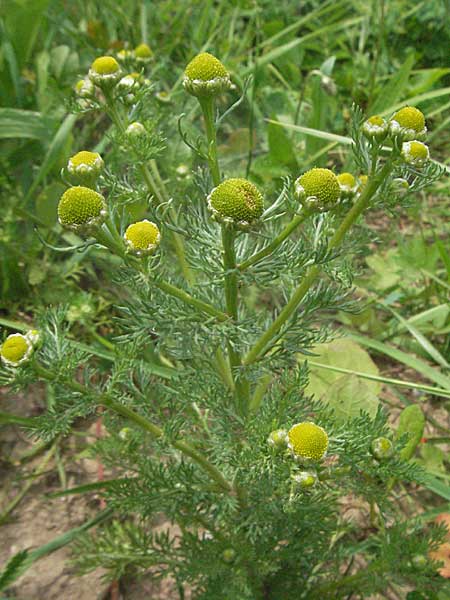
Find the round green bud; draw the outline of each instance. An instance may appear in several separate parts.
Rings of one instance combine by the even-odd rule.
[[[255,185],[245,179],[239,178],[232,178],[224,181],[211,191],[207,199],[208,207],[214,218],[220,222],[232,224],[236,225],[242,229],[246,229],[262,215],[264,208],[264,204],[263,197]]]
[[[154,223],[147,220],[144,220],[130,225],[125,232],[124,239],[126,245],[129,252],[141,257],[150,255],[156,250],[160,243],[161,238],[159,229]]]
[[[373,440],[371,444],[371,452],[374,457],[378,460],[383,460],[388,459],[392,457],[394,453],[394,447],[392,441],[384,437],[380,437]]]
[[[117,53],[117,59],[121,61],[126,61],[131,58],[133,57],[133,51],[126,49],[122,49],[118,52]]]
[[[414,107],[406,106],[395,113],[391,118],[389,122],[389,129],[392,136],[398,138],[402,141],[420,140],[425,138],[427,130],[425,123],[425,117],[421,111]]]
[[[338,180],[331,170],[323,168],[314,168],[301,175],[295,182],[294,187],[296,196],[304,207],[318,210],[322,212],[330,209],[338,205],[340,199],[341,191]]]
[[[382,141],[386,136],[388,132],[388,125],[384,118],[378,115],[370,117],[363,123],[362,128],[362,132],[367,139],[372,140]]]
[[[425,568],[429,563],[429,562],[426,556],[422,554],[420,554],[413,557],[412,556],[411,562],[412,566],[417,569],[421,570]]]
[[[88,79],[81,79],[76,83],[75,88],[76,95],[82,98],[89,98],[93,96],[95,89],[93,83]]]
[[[81,186],[74,186],[65,191],[60,200],[58,207],[58,220],[63,227],[78,232],[83,232],[88,233],[102,224],[106,218],[107,212],[106,202],[102,195],[89,188]]]
[[[415,166],[423,166],[430,159],[430,155],[428,147],[423,143],[414,139],[413,141],[407,141],[402,144],[401,155],[404,161],[408,164]]]
[[[269,445],[276,450],[283,450],[287,448],[288,439],[287,436],[287,431],[283,429],[279,429],[271,432],[269,436],[267,441]]]
[[[153,53],[150,47],[145,43],[141,43],[141,44],[137,46],[134,50],[134,55],[138,61],[139,62],[145,63],[151,60]]]
[[[222,559],[225,563],[230,564],[234,562],[236,558],[236,553],[234,549],[232,548],[228,548],[223,551],[222,555]]]
[[[352,198],[356,194],[358,186],[355,177],[351,173],[345,172],[338,175],[337,178],[341,192],[341,198],[346,199]]]
[[[171,102],[170,93],[164,90],[160,91],[155,94],[156,99],[163,105],[172,103]]]
[[[19,333],[15,333],[8,336],[1,346],[0,349],[0,354],[1,360],[6,366],[17,367],[28,361],[34,349],[34,345],[32,339],[27,335],[23,335]]]
[[[110,56],[103,56],[94,60],[89,71],[89,77],[94,83],[100,87],[105,86],[113,86],[118,80],[120,78],[121,72],[119,64],[116,59]]]
[[[139,89],[141,82],[141,77],[139,73],[131,73],[126,75],[121,78],[117,84],[117,89],[121,92],[127,92],[136,91]]]
[[[294,456],[299,462],[318,461],[322,460],[326,454],[328,446],[328,436],[325,430],[321,427],[311,422],[302,422],[293,426],[288,433],[288,446]]]
[[[67,167],[67,171],[71,175],[72,183],[77,183],[84,184],[88,186],[93,184],[104,169],[104,162],[99,154],[97,153],[86,151],[80,151],[69,159]]]
[[[176,169],[176,173],[178,178],[180,179],[184,179],[189,176],[190,172],[188,165],[184,164],[180,164]]]
[[[312,471],[303,471],[293,474],[291,478],[295,489],[301,490],[303,491],[308,490],[315,486],[318,480],[317,474]]]
[[[126,441],[129,440],[132,434],[132,429],[128,427],[123,427],[119,432],[118,436],[122,441]]]
[[[127,128],[125,132],[126,136],[132,138],[137,138],[146,134],[146,130],[143,124],[139,122],[132,122]]]
[[[397,194],[401,195],[405,195],[409,190],[409,184],[407,180],[403,178],[399,177],[400,178],[394,178],[392,182],[392,191]]]
[[[197,97],[205,97],[217,95],[227,90],[231,87],[231,81],[229,73],[221,62],[211,54],[205,52],[196,56],[187,66],[185,70],[183,82],[184,87],[188,93]]]

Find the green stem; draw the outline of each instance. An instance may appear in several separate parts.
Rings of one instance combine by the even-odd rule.
[[[292,219],[292,220],[273,241],[249,258],[238,265],[238,269],[242,271],[257,263],[274,252],[290,235],[300,224],[304,222],[311,212],[305,211]]]
[[[39,364],[35,363],[34,366],[36,373],[42,378],[48,381],[58,381],[70,389],[85,396],[89,396],[94,397],[95,401],[98,405],[109,409],[123,417],[133,422],[140,427],[145,430],[155,439],[163,437],[164,433],[162,429],[147,419],[126,406],[119,403],[114,400],[108,395],[104,393],[100,394],[75,381],[66,379],[59,379],[58,376]],[[225,491],[230,492],[234,491],[233,487],[216,467],[206,459],[206,457],[189,443],[183,440],[178,440],[170,442],[173,447],[191,458]]]
[[[260,358],[266,351],[268,345],[293,314],[302,300],[318,277],[321,271],[319,265],[313,265],[308,269],[302,282],[294,292],[291,298],[263,335],[259,338],[253,347],[248,353],[244,359],[243,364],[247,365],[251,364]],[[368,181],[361,195],[346,216],[328,244],[330,250],[337,247],[341,242],[348,231],[355,222],[367,207],[371,199],[392,168],[392,163],[388,162],[381,170],[379,174]]]
[[[218,186],[221,181],[220,171],[217,152],[217,140],[215,124],[215,106],[213,97],[208,97],[199,99],[200,104],[204,117],[206,131],[208,144],[208,163],[214,185]]]
[[[168,294],[173,296],[185,303],[197,309],[202,312],[214,317],[223,322],[229,319],[229,316],[212,305],[207,303],[192,296],[183,290],[165,281],[160,280],[155,282],[155,285],[160,289]]]

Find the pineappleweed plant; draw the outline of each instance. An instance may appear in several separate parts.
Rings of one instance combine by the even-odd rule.
[[[403,107],[387,120],[377,115],[364,120],[356,109],[352,134],[355,172],[335,175],[331,169],[313,168],[284,185],[277,199],[269,199],[252,181],[221,171],[216,130],[234,107],[218,118],[215,99],[232,87],[230,74],[219,60],[206,52],[196,56],[185,69],[184,90],[195,97],[203,116],[206,143],[192,142],[179,126],[183,139],[209,170],[197,172],[194,195],[182,208],[171,198],[157,162],[161,146],[150,123],[136,119],[143,104],[154,101],[142,67],[152,59],[152,51],[143,44],[135,50],[95,59],[87,77],[76,84],[77,109],[105,111],[115,127],[114,144],[130,159],[137,186],[151,198],[147,218],[133,223],[122,196],[133,195],[133,184],[114,177],[97,153],[84,150],[72,157],[62,175],[68,186],[58,205],[59,225],[87,239],[82,248],[94,246],[115,259],[114,281],[119,292],[114,355],[111,367],[95,359],[95,351],[80,350],[67,336],[63,308],[47,312],[39,332],[9,335],[1,348],[4,381],[16,389],[38,381],[51,382],[56,397],[50,411],[35,420],[34,433],[46,440],[69,433],[76,419],[92,417],[102,406],[108,435],[96,443],[93,450],[117,476],[97,486],[116,516],[93,535],[83,536],[75,545],[75,559],[82,572],[103,566],[115,579],[132,569],[174,579],[181,598],[189,586],[195,599],[276,599],[365,597],[385,591],[388,583],[411,584],[418,593],[439,589],[441,581],[428,554],[440,537],[419,519],[405,519],[394,498],[395,482],[421,481],[421,470],[401,455],[407,439],[394,437],[381,408],[374,418],[363,411],[358,417],[341,421],[328,406],[305,395],[310,349],[333,336],[329,325],[335,311],[356,309],[349,295],[353,273],[350,258],[364,248],[370,236],[361,219],[371,209],[394,211],[440,175],[424,142],[426,131],[424,115],[414,107]],[[364,530],[342,517],[341,502],[355,496],[368,508],[368,525]],[[168,522],[167,531],[155,533],[151,525],[160,512]],[[265,289],[272,291],[270,300],[260,301]]]

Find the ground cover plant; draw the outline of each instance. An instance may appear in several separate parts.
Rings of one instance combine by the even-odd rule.
[[[446,165],[434,158],[435,139],[428,115],[409,102],[402,103],[396,89],[412,65],[409,57],[378,96],[376,78],[358,94],[345,116],[337,108],[334,58],[307,73],[298,102],[265,86],[258,69],[271,63],[278,81],[288,78],[291,64],[276,63],[280,48],[257,57],[252,68],[230,69],[220,53],[190,51],[175,85],[177,105],[159,81],[154,48],[139,40],[90,57],[90,66],[67,94],[67,107],[79,118],[101,126],[94,144],[77,144],[53,185],[52,218],[40,219],[32,241],[70,282],[68,301],[31,309],[32,327],[11,311],[1,321],[13,331],[3,335],[1,383],[15,393],[43,383],[52,395],[46,411],[33,419],[2,413],[2,421],[21,424],[43,444],[59,444],[79,426],[101,417],[105,434],[87,449],[110,473],[106,479],[62,491],[63,495],[98,493],[104,506],[90,522],[55,545],[73,542],[73,561],[82,574],[102,566],[111,581],[144,574],[173,580],[173,597],[261,599],[378,597],[445,598],[448,590],[440,561],[447,531],[432,520],[447,507],[417,505],[412,499],[417,490],[449,500],[444,453],[438,450],[449,434],[442,421],[426,415],[437,432],[436,445],[413,458],[424,437],[425,413],[409,396],[395,420],[380,399],[382,382],[432,397],[442,405],[448,398],[448,252],[445,246],[445,220],[435,223],[432,252],[426,239],[412,238],[386,250],[377,245],[377,222],[387,219],[395,229],[399,213],[418,214],[426,193],[442,189]],[[363,344],[422,373],[429,383],[380,376]],[[0,589],[6,589],[40,553],[17,553],[0,574]],[[265,39],[252,36],[261,14],[243,11],[242,38],[257,50]],[[357,497],[365,523],[344,517],[344,505]],[[261,115],[266,115],[268,152],[256,146]],[[292,134],[309,132],[298,154]],[[339,135],[328,130],[330,113],[337,115]],[[312,3],[312,15],[328,11],[330,4]],[[249,121],[245,132],[238,126],[240,113]],[[294,116],[289,120],[277,118],[284,110]],[[153,529],[162,514],[166,527]],[[339,142],[346,155],[331,152]],[[412,496],[407,510],[399,499]],[[245,152],[229,153],[233,143]],[[238,62],[229,49],[225,58]]]

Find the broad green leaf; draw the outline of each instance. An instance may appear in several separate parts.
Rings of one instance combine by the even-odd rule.
[[[445,463],[446,453],[442,449],[437,446],[433,444],[421,444],[420,450],[421,462],[427,471],[430,472],[446,474],[446,470]]]
[[[371,108],[371,113],[377,113],[382,111],[388,107],[394,104],[402,97],[403,93],[406,88],[414,61],[414,54],[410,54],[404,63],[390,79],[388,83],[381,89],[376,99]]]
[[[270,155],[273,159],[283,165],[285,165],[291,168],[295,168],[297,164],[296,156],[293,148],[292,141],[283,129],[274,125],[273,123],[269,123],[268,128],[268,139]]]
[[[425,417],[420,407],[416,404],[412,404],[403,409],[400,415],[396,436],[398,439],[406,433],[408,436],[408,441],[401,451],[400,455],[402,459],[407,460],[411,459],[423,435],[425,423]]]
[[[379,406],[378,396],[372,392],[371,388],[374,382],[368,381],[363,381],[354,374],[349,376],[342,376],[331,385],[321,398],[322,401],[332,408],[337,422],[343,422],[360,415],[361,411],[367,412],[371,417],[375,417]]]
[[[0,139],[13,138],[26,138],[44,140],[48,139],[49,135],[49,131],[53,129],[51,121],[38,112],[9,108],[0,108]]]
[[[398,283],[401,278],[398,266],[392,258],[396,256],[396,249],[392,249],[383,254],[374,254],[366,258],[366,264],[375,272],[370,278],[370,284],[378,290],[380,291],[384,291],[393,287]]]
[[[65,189],[65,186],[61,183],[55,181],[42,190],[36,198],[35,208],[37,217],[48,226],[51,227],[56,223],[57,217],[57,208],[59,200]]]

